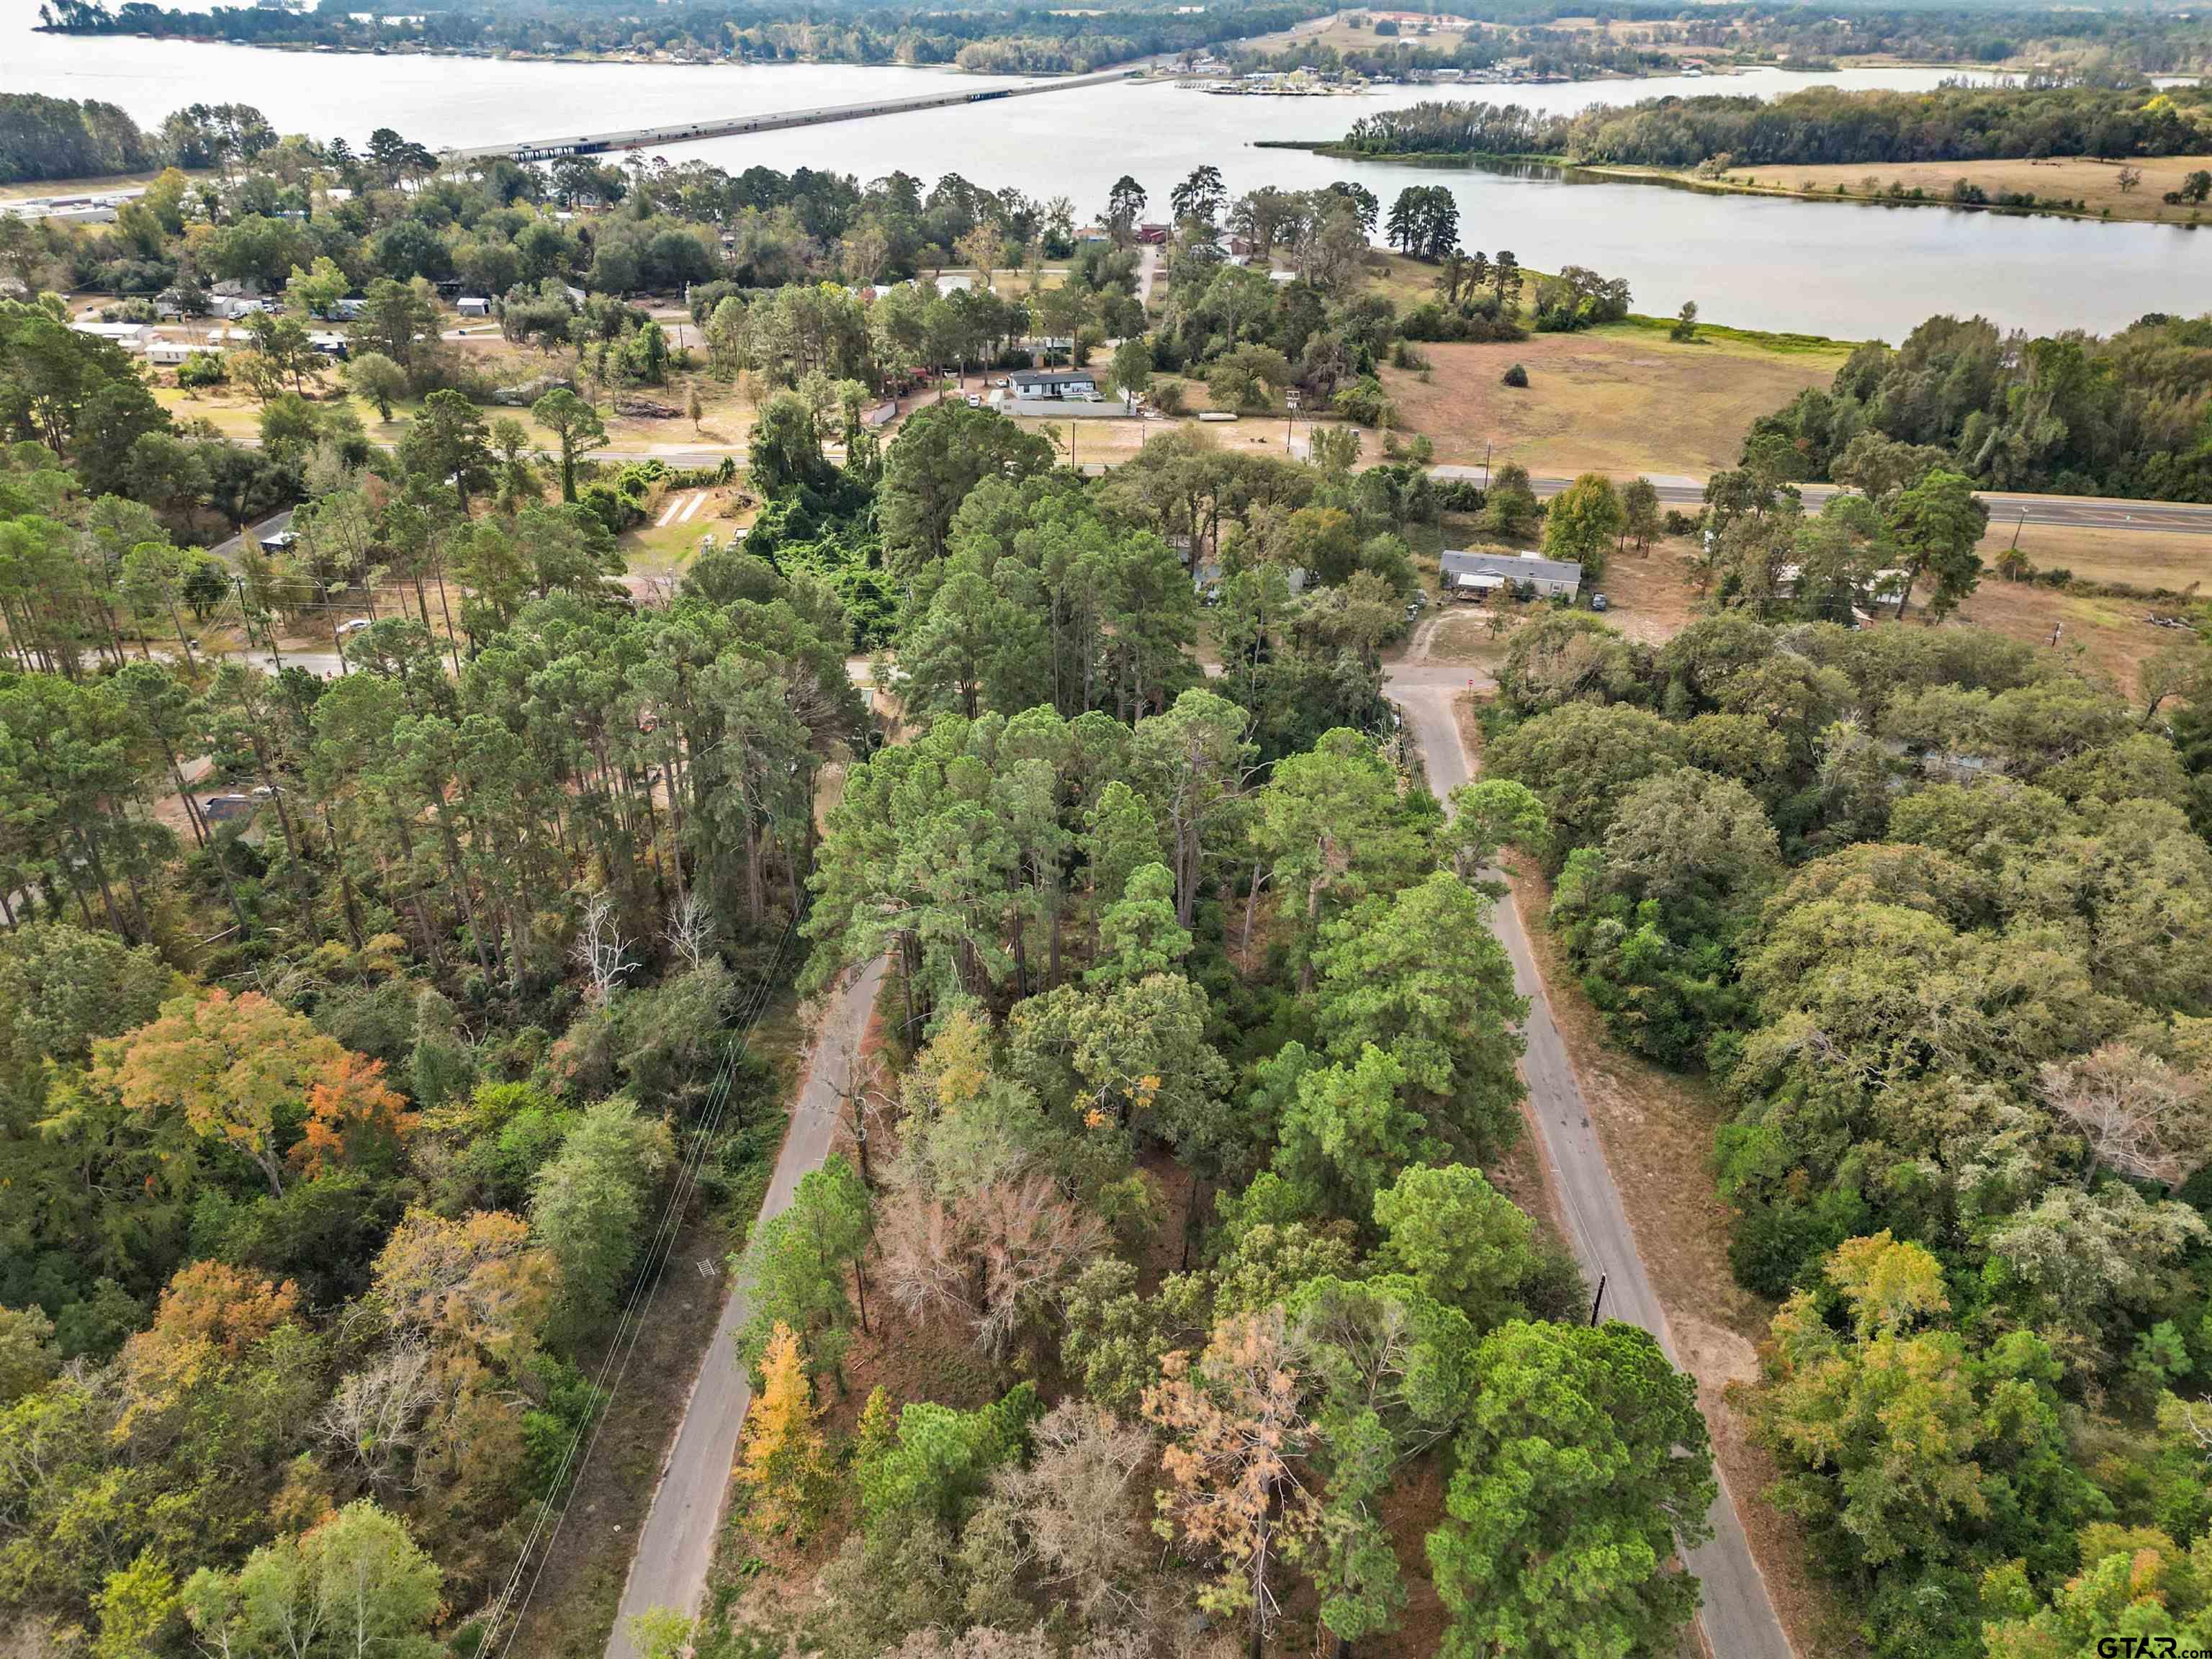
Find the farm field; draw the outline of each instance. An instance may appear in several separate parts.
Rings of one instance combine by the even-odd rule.
[[[2164,193],[2179,189],[2188,173],[2212,167],[2212,155],[2142,158],[2130,164],[2142,173],[2139,186],[2124,191],[2120,185],[2121,162],[2084,158],[2027,159],[1866,164],[1858,163],[1747,169],[1724,175],[1721,182],[1751,192],[1814,197],[1833,197],[1840,185],[1847,198],[1881,197],[1894,185],[1922,190],[1930,198],[1947,198],[1956,182],[1964,179],[1988,192],[2033,192],[2037,198],[2081,200],[2088,216],[2185,224],[2203,220],[2206,209],[2164,203]]]
[[[1490,447],[1498,460],[1513,459],[1547,475],[1598,471],[1700,477],[1735,465],[1751,421],[1783,406],[1806,387],[1826,386],[1847,354],[1845,347],[1781,352],[1718,338],[1678,345],[1645,329],[1632,327],[1536,336],[1518,343],[1431,344],[1420,348],[1432,366],[1425,372],[1383,368],[1381,378],[1398,406],[1401,430],[1430,436],[1437,462],[1479,465]],[[1526,367],[1531,384],[1524,390],[1504,386],[1502,375],[1516,362]]]

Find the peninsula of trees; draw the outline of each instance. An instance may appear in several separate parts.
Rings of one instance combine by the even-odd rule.
[[[1579,163],[1685,168],[1702,166],[1804,165],[2057,156],[2124,157],[2193,154],[2212,149],[2212,92],[2201,88],[2160,92],[2142,85],[2125,88],[1949,85],[1927,92],[1853,91],[1814,86],[1771,100],[1723,94],[1661,98],[1563,116],[1483,102],[1430,102],[1361,117],[1334,150],[1348,155],[1539,156]]]

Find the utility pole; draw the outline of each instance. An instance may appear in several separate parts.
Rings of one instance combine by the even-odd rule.
[[[252,639],[252,613],[249,605],[242,577],[234,575],[232,579],[239,597],[242,618],[245,622],[249,646]],[[279,647],[272,623],[264,618],[264,631],[270,647],[274,672],[281,674],[283,667]]]
[[[1599,1314],[1607,1282],[1607,1276],[1601,1272],[1591,1310],[1589,1322],[1593,1327],[1598,1322]]]

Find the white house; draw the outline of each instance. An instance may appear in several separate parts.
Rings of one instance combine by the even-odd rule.
[[[1085,368],[1066,368],[1016,371],[1008,376],[1010,388],[1017,398],[1025,401],[1042,399],[1095,401],[1099,396],[1093,371]]]
[[[1445,588],[1458,597],[1480,601],[1493,592],[1531,592],[1540,597],[1574,597],[1582,584],[1582,568],[1578,562],[1549,559],[1533,553],[1508,553],[1448,550],[1440,555],[1440,571]]]
[[[151,324],[120,322],[111,323],[94,320],[76,322],[71,325],[75,331],[109,341],[126,350],[135,353],[143,353],[155,332]]]

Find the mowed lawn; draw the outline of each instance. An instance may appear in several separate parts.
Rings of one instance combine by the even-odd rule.
[[[1954,183],[1963,178],[1994,197],[2000,192],[2031,192],[2038,198],[2082,201],[2089,215],[2189,224],[2211,210],[2163,202],[2164,193],[2178,189],[2189,172],[2212,168],[2212,155],[2144,158],[2127,163],[2141,172],[2141,185],[2130,191],[2120,189],[2121,161],[2076,158],[1995,160],[1748,168],[1727,175],[1727,182],[1794,194],[1832,195],[1840,185],[1847,196],[1865,198],[1886,193],[1893,183],[1938,198],[1948,197]]]
[[[1778,409],[1808,386],[1826,386],[1847,354],[1845,348],[1779,352],[1723,339],[1676,344],[1646,329],[1537,335],[1518,343],[1430,344],[1419,348],[1432,365],[1427,373],[1384,368],[1381,376],[1398,407],[1401,430],[1429,435],[1438,462],[1480,464],[1491,446],[1498,460],[1516,459],[1539,474],[1554,476],[1587,471],[1703,477],[1738,464],[1743,437],[1754,418]],[[1503,374],[1516,362],[1526,367],[1531,384],[1523,390],[1504,386]]]

